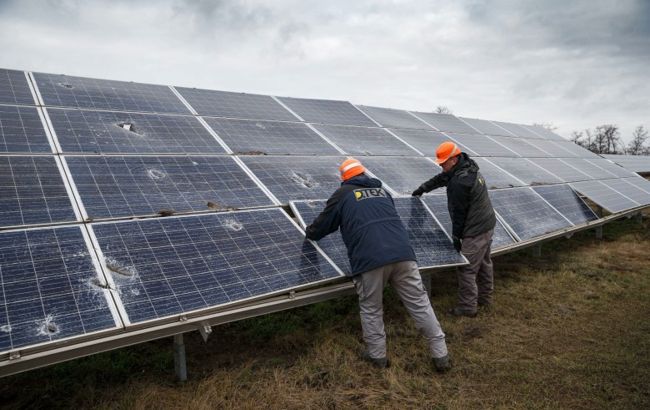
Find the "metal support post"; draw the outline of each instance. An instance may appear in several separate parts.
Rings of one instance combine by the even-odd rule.
[[[174,335],[174,359],[175,371],[178,381],[183,382],[187,381],[187,375],[186,358],[185,347],[182,333]]]
[[[542,245],[540,244],[536,244],[538,245],[533,246],[532,250],[533,252],[533,256],[536,257],[541,257],[542,251]]]
[[[428,296],[431,297],[431,273],[421,273],[422,280]]]
[[[640,225],[643,221],[643,216],[642,212],[640,212],[635,215],[636,222],[637,221]]]
[[[602,225],[595,227],[595,234],[597,239],[602,239],[603,237],[603,227]]]

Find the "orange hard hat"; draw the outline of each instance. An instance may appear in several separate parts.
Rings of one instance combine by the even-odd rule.
[[[436,158],[435,163],[440,165],[450,159],[461,154],[460,148],[453,142],[449,141],[444,141],[446,142],[441,143],[436,150]]]
[[[354,158],[351,157],[342,162],[339,168],[341,179],[345,181],[353,177],[363,173],[367,170],[365,168],[361,163],[361,162]]]

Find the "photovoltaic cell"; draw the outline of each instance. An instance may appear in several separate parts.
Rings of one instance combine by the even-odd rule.
[[[580,225],[598,219],[598,217],[573,190],[568,184],[533,187],[533,190],[540,195],[563,215],[575,225]]]
[[[512,137],[492,136],[491,138],[509,149],[513,151],[520,156],[528,158],[535,157],[550,157],[549,153],[545,152],[533,145],[528,143],[528,141],[522,138]]]
[[[636,174],[618,165],[617,165],[606,159],[600,158],[594,158],[584,160],[595,165],[616,176],[620,178],[624,178],[637,177]]]
[[[190,116],[143,114],[120,112],[106,112],[69,109],[48,109],[49,117],[63,152],[72,153],[153,153],[168,154],[172,153],[187,154],[226,153],[224,149],[196,118]]]
[[[570,166],[571,160],[565,162],[557,158],[533,158],[529,160],[547,171],[557,176],[566,182],[573,182],[592,179],[591,177]]]
[[[650,194],[644,190],[640,188],[635,185],[626,182],[626,177],[621,179],[603,180],[601,182],[610,188],[631,199],[636,202],[640,205],[646,205],[650,204]]]
[[[470,135],[470,134],[463,135],[459,134],[455,134],[451,137],[460,144],[468,148],[476,154],[474,155],[491,157],[495,156],[500,157],[508,156],[509,157],[517,157],[518,155],[488,137],[489,136],[474,134]]]
[[[431,130],[407,129],[390,129],[394,134],[401,138],[409,144],[414,147],[426,156],[433,157],[435,158],[436,154],[435,153],[438,146],[445,141],[452,141],[449,137],[439,132]],[[458,143],[459,148],[464,152],[468,152],[470,154],[475,154],[462,144]]]
[[[485,135],[496,136],[513,136],[512,134],[502,128],[487,120],[459,117],[462,120],[467,123],[474,128],[479,132]]]
[[[524,186],[526,184],[522,181],[520,181],[508,173],[497,167],[486,158],[478,157],[474,157],[473,160],[478,164],[481,175],[483,176],[488,187],[488,189],[505,188],[520,186]]]
[[[639,204],[608,187],[600,181],[584,181],[572,183],[569,185],[575,190],[608,211],[614,213],[623,211],[637,207]]]
[[[404,195],[409,195],[423,183],[442,171],[442,169],[431,161],[422,157],[399,157],[395,158],[383,157],[365,157],[362,162],[368,170],[385,184],[399,194]]]
[[[323,125],[315,125],[315,128],[347,153],[351,155],[405,155],[409,156],[418,155],[418,153],[396,138],[384,129],[380,128],[355,127],[347,126]]]
[[[571,223],[555,210],[530,188],[526,187],[524,188],[518,188],[490,191],[489,190],[490,198],[494,207],[497,212],[517,235],[522,240],[526,240],[569,227]]]
[[[341,182],[338,167],[346,157],[327,157],[281,156],[239,156],[246,165],[276,198],[283,204],[287,204],[292,200],[303,200],[328,198],[339,187]]]
[[[93,228],[103,255],[104,265],[113,278],[130,323],[139,323],[218,307],[288,291],[333,280],[342,276],[312,245],[280,208],[261,210],[128,221],[115,223],[94,224]]]
[[[301,123],[266,121],[256,121],[208,118],[204,119],[233,152],[241,154],[252,153],[287,154],[326,155],[335,155],[340,154],[337,150],[306,125]]]
[[[408,129],[418,129],[431,130],[432,128],[406,111],[397,109],[385,108],[366,106],[357,106],[365,113],[382,126],[387,128]]]
[[[190,113],[187,108],[167,86],[69,76],[40,73],[33,73],[34,77],[45,105],[52,106],[87,108],[121,111],[149,112],[160,113]]]
[[[496,121],[491,121],[495,124],[505,129],[517,137],[524,138],[541,139],[545,139],[544,137],[539,135],[522,125],[512,123]]]
[[[420,112],[414,112],[415,115],[440,131],[452,133],[453,137],[455,133],[468,134],[476,134],[477,131],[453,115],[447,114],[440,114]]]
[[[524,182],[528,185],[537,185],[559,183],[563,182],[563,181],[547,172],[530,161],[524,158],[494,158],[490,160],[512,175],[514,175],[520,180]]]
[[[67,156],[66,160],[76,187],[88,216],[95,219],[100,218],[120,217],[157,214],[161,211],[183,212],[217,210],[272,205],[272,202],[235,161],[230,157],[167,156],[159,157],[137,156]]]
[[[114,329],[121,325],[109,306],[113,304],[108,291],[98,285],[106,282],[96,270],[79,227],[53,228],[0,232],[0,277],[2,281],[0,296],[0,352],[28,347],[61,339],[85,335],[95,332]]]
[[[274,120],[295,121],[298,119],[270,96],[263,95],[220,91],[178,87],[174,87],[194,109],[200,115],[205,115],[230,118],[267,120]]]
[[[52,149],[49,143],[42,123],[35,107],[0,106],[0,152],[7,153],[51,153]]]
[[[446,195],[431,195],[421,197],[422,200],[432,212],[450,237],[453,235],[453,228],[451,218],[449,214]],[[514,243],[515,241],[498,219],[497,221],[494,230],[493,236],[492,249],[493,250],[505,247]]]
[[[75,221],[76,217],[54,157],[0,156],[0,227],[36,224],[44,224],[58,222]]]
[[[374,127],[377,125],[350,103],[345,101],[310,99],[283,97],[278,98],[294,112],[307,122],[314,123],[340,125],[350,125]]]
[[[16,70],[0,69],[0,104],[34,105],[35,103],[24,72]]]

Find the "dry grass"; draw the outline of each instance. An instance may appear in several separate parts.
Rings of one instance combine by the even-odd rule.
[[[163,340],[99,355],[3,379],[0,383],[1,404],[6,407],[149,408],[191,409],[228,408],[566,408],[650,408],[650,237],[648,220],[641,225],[630,219],[605,226],[605,240],[597,241],[589,231],[568,240],[558,240],[544,246],[542,258],[531,258],[529,250],[496,258],[496,308],[473,319],[453,319],[441,313],[454,304],[456,284],[452,271],[434,276],[434,306],[446,331],[455,366],[451,373],[441,376],[431,370],[424,344],[392,291],[387,292],[386,320],[391,368],[380,372],[357,360],[356,353],[361,346],[356,299],[349,297],[217,328],[206,345],[197,334],[186,335],[190,381],[181,385],[174,382],[171,340]]]

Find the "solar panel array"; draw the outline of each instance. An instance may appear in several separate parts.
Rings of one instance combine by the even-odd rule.
[[[488,185],[499,218],[492,247],[500,249],[595,220],[577,192],[612,212],[632,210],[650,204],[650,182],[566,140],[543,127],[368,106],[355,106],[346,101],[278,97],[7,70],[0,71],[0,267],[3,290],[0,301],[0,362],[9,358],[8,351],[38,348],[65,338],[83,339],[139,325],[178,319],[182,315],[221,310],[231,305],[334,280],[350,267],[337,235],[319,242],[331,259],[317,246],[308,241],[280,205],[289,205],[308,223],[324,207],[322,201],[340,186],[338,167],[347,154],[358,156],[373,176],[379,177],[394,195],[397,209],[410,233],[421,267],[439,267],[464,263],[449,240],[450,222],[443,189],[416,200],[409,193],[441,170],[432,160],[438,143],[450,139],[475,158]]]

